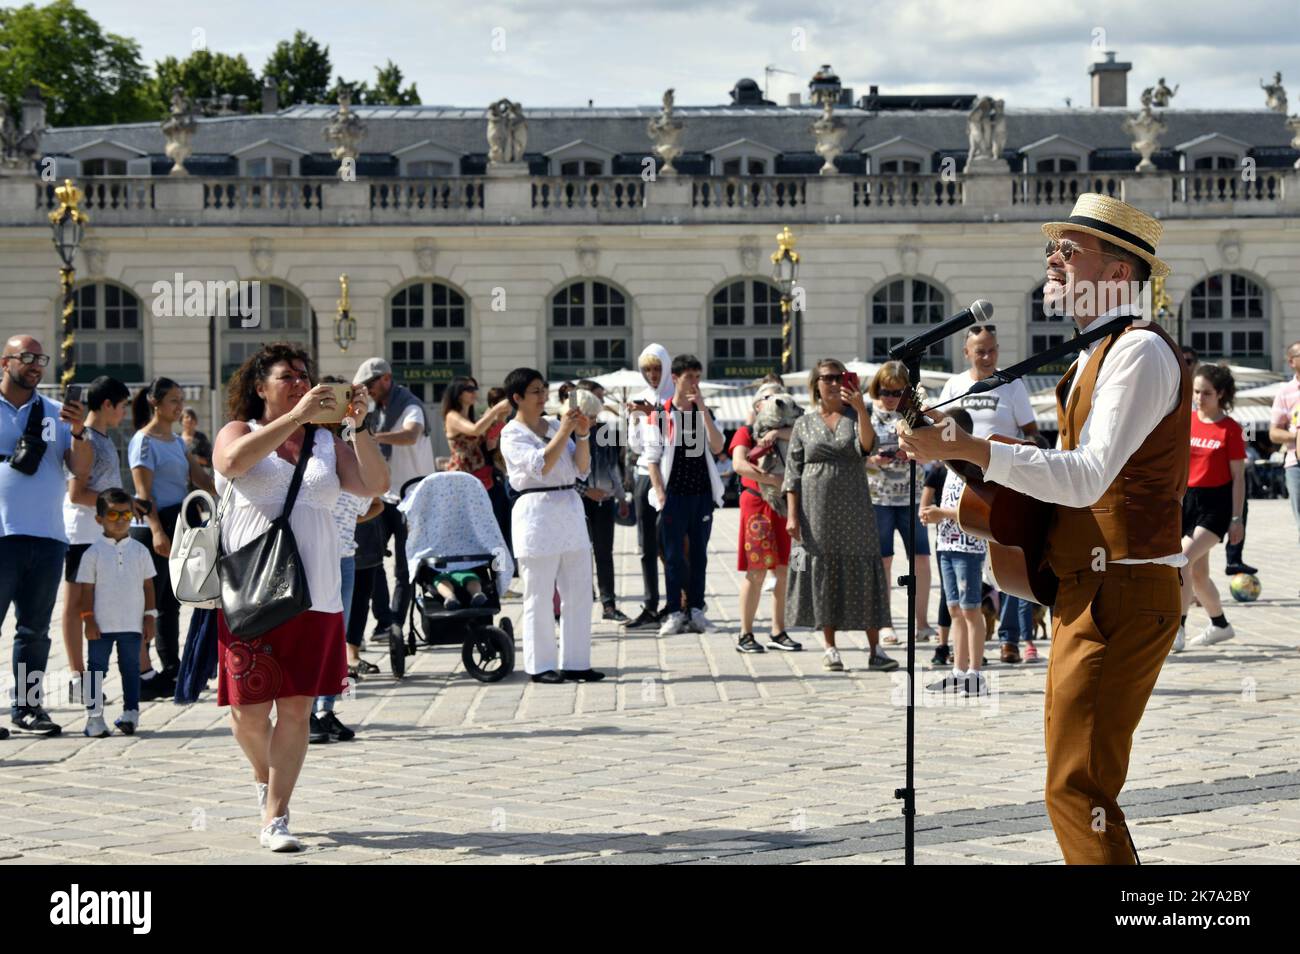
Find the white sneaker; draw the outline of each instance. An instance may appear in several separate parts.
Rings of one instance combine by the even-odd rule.
[[[256,791],[260,813],[260,817],[265,815],[269,789],[268,783],[255,782]],[[287,808],[284,817],[287,825],[290,817],[290,812]]]
[[[302,849],[301,842],[289,832],[287,815],[277,817],[269,824],[263,828],[260,834],[260,844],[274,852],[295,852]]]
[[[1179,625],[1177,632],[1171,648],[1171,653],[1178,653],[1184,650],[1186,644],[1185,635],[1185,628]]]
[[[688,631],[688,619],[686,614],[681,612],[672,612],[661,625],[659,631],[659,635],[664,636],[681,634]]]
[[[713,625],[708,619],[704,611],[698,608],[692,608],[687,623],[689,631],[697,633],[704,633],[713,629]]]
[[[829,648],[824,651],[823,668],[828,671],[838,672],[843,670],[843,666],[841,658],[837,648]]]
[[[989,695],[989,687],[986,678],[978,671],[969,671],[966,675],[965,680],[964,691],[967,696],[984,696]]]
[[[1220,627],[1210,624],[1201,633],[1187,641],[1187,645],[1193,647],[1208,646],[1232,639],[1235,635],[1235,631],[1231,625]]]
[[[89,716],[86,725],[83,730],[83,734],[88,737],[97,738],[104,738],[113,735],[112,731],[107,725],[102,714]]]

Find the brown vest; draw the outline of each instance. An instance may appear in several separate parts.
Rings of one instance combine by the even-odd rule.
[[[1160,421],[1123,466],[1116,478],[1092,506],[1081,508],[1057,506],[1048,535],[1047,561],[1055,573],[1062,575],[1096,568],[1098,547],[1108,561],[1127,559],[1152,559],[1180,552],[1182,500],[1187,485],[1190,453],[1191,379],[1176,344],[1157,324],[1126,328],[1121,334],[1158,333],[1177,359],[1181,374],[1180,399],[1177,407]],[[1078,447],[1079,436],[1090,411],[1098,374],[1107,354],[1119,335],[1111,335],[1100,341],[1072,395],[1069,390],[1078,365],[1077,361],[1065,374],[1056,388],[1060,448],[1068,451]]]

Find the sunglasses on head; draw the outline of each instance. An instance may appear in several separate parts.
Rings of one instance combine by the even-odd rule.
[[[996,335],[996,327],[991,324],[986,325],[973,325],[968,328],[967,333],[967,337],[975,336],[984,332],[994,335]]]

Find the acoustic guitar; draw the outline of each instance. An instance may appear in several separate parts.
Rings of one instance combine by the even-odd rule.
[[[947,467],[966,481],[958,506],[958,525],[965,532],[986,541],[991,569],[999,590],[1044,606],[1054,605],[1059,581],[1045,560],[1047,535],[1053,516],[1053,506],[1012,489],[985,480],[982,470],[968,461],[943,461]],[[908,429],[936,426],[921,413],[926,398],[924,389],[918,385],[905,395],[898,408]],[[1031,442],[993,434],[989,439],[1010,444],[1027,444]]]

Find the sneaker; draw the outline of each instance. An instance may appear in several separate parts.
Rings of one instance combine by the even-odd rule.
[[[1257,575],[1259,571],[1255,567],[1242,563],[1230,564],[1225,567],[1225,574],[1231,577],[1241,573],[1252,575]]]
[[[125,735],[133,735],[140,719],[138,710],[124,710],[121,716],[115,720],[114,726]]]
[[[926,626],[918,629],[916,633],[915,639],[917,643],[928,642],[938,637],[937,630],[930,626]]]
[[[629,629],[642,629],[657,626],[660,622],[658,612],[651,608],[644,606],[638,616],[624,624],[624,628]]]
[[[713,625],[708,619],[703,609],[699,608],[691,608],[687,624],[688,630],[695,633],[704,633],[713,629]]]
[[[453,597],[454,598],[445,599],[443,603],[443,609],[446,611],[455,611],[461,609],[461,604],[459,600]]]
[[[883,644],[892,646],[899,644],[899,639],[895,631],[892,627],[883,627],[880,631],[880,639]]]
[[[967,696],[985,696],[989,695],[989,688],[987,680],[980,671],[974,671],[969,673],[965,676],[963,689]]]
[[[88,717],[87,722],[83,730],[83,734],[88,737],[95,738],[104,738],[108,737],[112,734],[102,715],[92,715]]]
[[[274,852],[296,852],[302,849],[301,842],[288,831],[288,815],[276,817],[260,831],[260,844]]]
[[[688,631],[688,622],[686,614],[681,612],[676,612],[670,614],[663,622],[659,630],[659,635],[664,636],[675,635],[684,633]]]
[[[1026,639],[1023,657],[1023,661],[1026,663],[1039,662],[1040,656],[1033,642]]]
[[[926,686],[925,688],[927,692],[942,693],[963,691],[965,687],[965,674],[960,675],[950,672],[941,679]]]
[[[1211,625],[1207,626],[1201,633],[1187,641],[1188,647],[1210,646],[1234,638],[1235,634],[1234,628],[1230,625],[1222,627]]]
[[[743,653],[762,653],[766,650],[759,644],[750,631],[742,634],[736,646],[736,651]]]
[[[939,667],[944,667],[950,665],[950,661],[951,650],[949,645],[940,643],[936,646],[934,654],[931,660],[932,666]]]
[[[868,667],[869,671],[887,672],[899,669],[899,663],[890,657],[878,646],[870,653]]]
[[[561,674],[564,680],[568,681],[583,682],[596,682],[605,678],[605,673],[589,668],[584,670],[562,670]]]
[[[331,736],[329,730],[323,723],[322,719],[316,715],[312,714],[309,721],[309,736],[308,740],[309,744],[319,744],[331,742]]]
[[[548,670],[543,672],[531,675],[530,680],[535,683],[552,684],[560,684],[565,681],[564,676],[560,673],[554,670]]]
[[[1003,642],[1001,648],[1001,662],[1008,664],[1017,664],[1021,662],[1021,656],[1016,646],[1008,642]]]
[[[355,731],[341,723],[333,711],[328,711],[320,715],[318,721],[326,729],[330,740],[343,742],[350,741],[355,737]]]
[[[828,671],[839,672],[844,669],[840,655],[836,648],[829,648],[824,651],[823,668]]]
[[[802,645],[788,636],[787,632],[783,631],[770,639],[768,644],[770,648],[785,651],[802,651]]]
[[[488,602],[488,597],[486,593],[480,591],[472,596],[470,600],[470,605],[473,607],[480,607],[486,605]]]
[[[630,618],[612,604],[606,604],[603,609],[602,616],[602,620],[614,621],[621,625],[626,624],[631,622]]]
[[[1172,653],[1178,653],[1184,650],[1186,644],[1185,633],[1185,628],[1180,625],[1178,629],[1170,651]]]
[[[61,726],[53,722],[43,708],[39,707],[25,707],[19,710],[17,714],[11,718],[11,723],[19,728],[32,733],[48,736],[56,736],[61,734]]]

